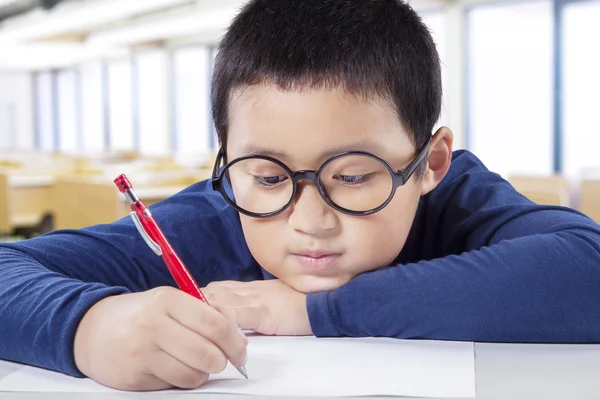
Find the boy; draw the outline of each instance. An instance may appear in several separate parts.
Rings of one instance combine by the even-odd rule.
[[[277,335],[356,336],[514,342],[596,342],[600,340],[600,227],[574,210],[534,205],[466,151],[452,153],[452,132],[444,127],[431,134],[441,108],[441,78],[439,61],[432,38],[414,11],[398,0],[251,0],[236,18],[221,43],[213,78],[213,115],[222,148],[212,180],[201,182],[151,208],[157,220],[216,308],[211,308],[176,289],[163,262],[148,249],[129,218],[108,225],[54,233],[0,248],[0,357],[94,379],[111,387],[132,390],[197,387],[229,362],[244,365],[247,343],[239,328]]]

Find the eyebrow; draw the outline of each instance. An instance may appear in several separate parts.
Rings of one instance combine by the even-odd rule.
[[[377,143],[366,140],[329,148],[319,154],[319,159],[324,160],[337,154],[352,151],[360,151],[372,153],[377,155],[383,151],[383,147]],[[247,145],[242,148],[240,154],[241,157],[253,155],[268,156],[279,159],[286,159],[290,157],[284,152],[279,151],[266,147],[254,145]]]

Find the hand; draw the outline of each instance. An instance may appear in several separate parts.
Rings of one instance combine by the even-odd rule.
[[[76,365],[83,374],[104,385],[121,390],[160,390],[174,387],[186,389],[196,388],[207,381],[209,374],[219,373],[226,367],[228,359],[236,366],[245,365],[247,340],[235,323],[235,315],[229,310],[229,319],[216,309],[177,289],[169,287],[162,287],[145,292],[108,297],[100,301],[87,311],[77,329],[74,342],[74,355]]]
[[[306,295],[295,290],[279,280],[267,280],[250,282],[223,281],[210,283],[203,291],[211,304],[215,304],[221,307],[230,307],[234,309],[237,316],[237,323],[242,329],[253,330],[259,333],[270,335],[312,335],[306,304]]]

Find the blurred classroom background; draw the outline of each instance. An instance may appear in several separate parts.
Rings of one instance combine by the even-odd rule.
[[[209,94],[212,65],[219,39],[244,0],[0,0],[0,238],[14,240],[53,230],[114,221],[128,214],[128,206],[111,181],[121,172],[127,172],[140,197],[151,203],[167,197],[192,183],[207,178],[215,154],[216,140],[210,114]],[[451,127],[455,134],[455,149],[465,148],[475,153],[487,166],[510,181],[520,191],[537,203],[562,205],[579,209],[600,223],[600,23],[600,0],[412,0],[411,5],[421,14],[435,37],[443,64],[444,108],[439,124]]]

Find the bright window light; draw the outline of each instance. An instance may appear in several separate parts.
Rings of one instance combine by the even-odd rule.
[[[133,126],[132,87],[132,79],[131,64],[128,58],[124,60],[117,60],[109,62],[108,67],[109,124],[109,142],[111,150],[134,150],[135,146]]]
[[[97,153],[103,150],[105,145],[104,85],[103,80],[103,66],[101,62],[95,62],[86,64],[80,67],[81,85],[81,113],[82,121],[81,125],[82,129],[82,145],[84,152],[93,153]]]
[[[136,59],[137,75],[138,79],[136,84],[138,105],[139,143],[140,153],[154,155],[165,154],[171,150],[170,142],[169,110],[170,106],[168,88],[168,60],[167,53],[163,50],[152,50],[138,53]]]
[[[468,17],[469,40],[468,49],[470,62],[468,80],[469,90],[468,121],[470,128],[471,150],[492,170],[506,177],[516,174],[547,175],[553,172],[553,101],[552,2],[543,1],[479,6],[470,11]]]
[[[59,71],[57,78],[58,104],[59,149],[62,152],[73,154],[79,150],[79,139],[78,114],[77,109],[78,105],[77,92],[77,75],[73,69]]]
[[[36,74],[35,82],[36,90],[36,96],[35,100],[36,106],[36,122],[38,138],[38,144],[40,149],[46,151],[51,151],[55,150],[55,116],[54,111],[53,74],[47,70]]]
[[[212,133],[209,103],[211,54],[209,48],[197,46],[198,47],[185,47],[176,51],[174,55],[174,67],[173,65],[175,112],[175,148],[178,154],[187,154],[205,156],[212,152],[210,146],[211,142],[210,137]]]
[[[592,2],[572,3],[566,6],[564,12],[564,26],[563,102],[564,118],[563,123],[564,141],[563,139],[564,172],[570,176],[579,176],[590,170],[600,170],[600,136],[597,131],[600,124],[600,108],[598,98],[600,91],[600,48],[592,38],[600,38],[600,1]]]

